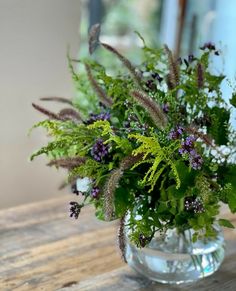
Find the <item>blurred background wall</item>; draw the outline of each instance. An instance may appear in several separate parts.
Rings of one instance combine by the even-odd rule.
[[[80,92],[75,92],[67,65],[66,52],[69,44],[71,56],[87,56],[87,35],[88,29],[93,23],[102,22],[102,32],[101,37],[107,42],[115,46],[124,53],[135,63],[139,61],[137,46],[141,43],[134,31],[139,31],[144,37],[148,45],[157,46],[166,43],[175,51],[177,56],[185,56],[197,53],[198,48],[205,42],[213,41],[222,52],[222,56],[215,65],[218,71],[222,71],[232,79],[235,79],[236,65],[236,40],[234,36],[234,29],[236,25],[236,0],[130,0],[4,0],[0,0],[0,134],[0,208],[58,196],[67,193],[69,189],[58,191],[58,187],[65,177],[65,173],[45,166],[46,160],[41,157],[37,158],[33,163],[28,162],[29,155],[47,141],[44,133],[38,131],[32,132],[31,138],[27,137],[27,133],[32,124],[45,118],[31,108],[31,103],[44,96],[61,96],[68,97],[77,96]],[[108,55],[100,53],[99,61],[105,65],[111,65],[113,60]],[[54,104],[42,104],[50,109],[56,111],[58,106]],[[226,100],[229,92],[226,85],[224,89]]]
[[[37,149],[47,141],[44,135],[34,131],[30,139],[27,135],[29,128],[43,117],[30,107],[32,102],[36,102],[39,97],[46,96],[63,96],[72,97],[73,89],[66,58],[67,46],[70,45],[72,55],[78,51],[79,41],[80,1],[76,0],[0,0],[0,130],[0,207],[6,207],[60,195],[63,194],[56,189],[62,180],[63,174],[44,166],[46,161],[40,157],[33,163],[28,162],[28,158],[33,150]]]

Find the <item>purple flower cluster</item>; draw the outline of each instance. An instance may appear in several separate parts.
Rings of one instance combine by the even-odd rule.
[[[189,160],[190,162],[191,167],[196,170],[200,170],[203,163],[203,159],[202,158],[199,154],[197,154],[195,150],[192,150],[190,154]]]
[[[202,166],[203,162],[203,161],[202,157],[198,154],[194,148],[194,144],[196,140],[197,139],[193,136],[188,136],[181,144],[181,148],[179,149],[179,153],[182,155],[189,155],[189,159],[190,165],[194,170],[200,170]]]
[[[181,149],[180,147],[179,152],[181,155],[185,154],[189,154],[191,155],[194,150],[194,143],[196,140],[197,139],[193,136],[188,136],[181,144]]]
[[[92,198],[97,199],[98,198],[100,193],[100,189],[97,187],[93,187],[90,194]]]
[[[101,112],[103,113],[95,114],[91,113],[89,119],[84,123],[89,124],[91,124],[95,122],[96,121],[101,120],[105,121],[106,120],[110,120],[110,113],[108,112]]]
[[[151,238],[150,237],[146,237],[145,235],[141,233],[139,236],[139,242],[141,247],[144,247],[150,242]]]
[[[92,157],[97,161],[100,162],[106,157],[108,156],[109,150],[109,146],[105,144],[104,143],[102,139],[98,139],[94,145],[93,146],[91,152]]]
[[[78,202],[72,201],[70,203],[70,217],[75,217],[73,218],[78,219],[82,206],[82,204],[81,206]]]
[[[183,127],[178,125],[179,126],[177,126],[173,129],[171,130],[169,134],[169,138],[173,140],[179,139],[183,133],[184,130]]]
[[[193,211],[195,213],[202,213],[206,210],[205,209],[203,205],[202,201],[198,196],[197,198],[191,197],[186,197],[185,200],[185,209],[188,211]]]

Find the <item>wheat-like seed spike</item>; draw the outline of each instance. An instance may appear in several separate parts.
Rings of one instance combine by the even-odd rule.
[[[51,96],[53,97],[41,97],[40,100],[45,101],[54,101],[62,103],[66,103],[72,105],[73,105],[72,101],[66,98],[62,97],[57,97]]]
[[[170,88],[171,89],[175,88],[178,84],[179,80],[179,71],[177,63],[174,59],[173,55],[171,51],[166,44],[164,47],[168,58],[169,68],[168,80]]]
[[[32,103],[32,106],[38,111],[44,114],[50,118],[53,119],[58,120],[62,120],[59,115],[52,112],[34,103]]]
[[[62,167],[63,168],[72,169],[81,165],[85,163],[86,159],[85,157],[75,157],[71,158],[64,158],[51,160],[47,165],[50,166]]]
[[[124,170],[126,170],[132,166],[144,156],[140,154],[136,156],[128,156],[123,159],[120,164],[119,168],[113,170],[110,176],[107,180],[104,187],[104,206],[105,220],[109,221],[110,220],[112,219],[114,212],[114,197],[115,191],[119,184],[119,182],[123,174]]]
[[[64,108],[66,109],[62,109],[59,113],[59,117],[65,120],[71,120],[75,122],[82,121],[82,119],[79,113],[78,112],[71,108]]]
[[[110,107],[111,107],[113,103],[111,99],[107,96],[104,90],[100,86],[95,79],[92,74],[90,66],[87,64],[85,64],[85,68],[87,73],[88,78],[92,87],[97,94],[100,99],[100,100],[105,106]]]
[[[197,68],[197,85],[199,89],[203,87],[204,85],[204,69],[202,64],[200,63],[198,63]]]
[[[117,187],[118,187],[119,181],[123,174],[123,172],[120,168],[116,168],[118,169],[113,170],[105,185],[104,190],[104,207],[105,219],[106,221],[110,221],[113,217],[114,213],[114,194]]]
[[[128,156],[123,159],[120,164],[120,168],[123,170],[126,170],[132,167],[132,166],[143,158],[143,154],[139,154],[135,156],[131,155]]]
[[[139,73],[137,72],[135,67],[133,66],[129,60],[120,53],[113,47],[105,43],[101,43],[102,46],[109,51],[116,55],[119,59],[129,71],[138,87],[141,88],[142,88],[142,80]]]
[[[92,56],[92,54],[95,50],[97,46],[99,43],[100,28],[100,24],[98,23],[96,24],[95,24],[90,28],[88,38],[89,48],[89,52]]]
[[[125,229],[124,231],[125,223],[125,215],[122,217],[121,218],[119,224],[117,236],[118,244],[119,248],[121,252],[122,259],[123,259],[126,264],[127,262],[125,255],[126,248],[125,237]]]
[[[136,99],[141,106],[147,110],[154,123],[155,123],[157,127],[163,129],[167,124],[167,119],[165,114],[158,104],[152,99],[144,92],[143,91],[133,90],[132,92],[131,90],[131,95]]]

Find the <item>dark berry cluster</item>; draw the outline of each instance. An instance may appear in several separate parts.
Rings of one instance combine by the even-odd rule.
[[[77,188],[77,187],[76,183],[75,183],[71,185],[71,190],[73,194],[80,195],[78,194],[84,195],[84,193],[79,191]]]
[[[208,49],[210,51],[214,51],[214,54],[218,56],[219,55],[219,51],[217,50],[216,49],[215,43],[214,45],[212,42],[207,42],[201,47],[199,48],[202,50],[204,50]]]
[[[157,80],[160,84],[161,83],[163,79],[157,72],[152,72],[154,73],[151,73],[150,77],[145,83],[146,86],[148,90],[152,90],[152,91],[156,89],[157,88],[156,86],[156,82]],[[143,75],[147,72],[142,72],[143,74]]]
[[[70,217],[75,217],[73,218],[78,219],[81,209],[83,206],[78,203],[79,202],[71,201],[70,204]]]
[[[139,242],[141,247],[144,247],[150,242],[151,238],[150,237],[146,237],[145,235],[141,233],[139,236]]]
[[[93,146],[91,152],[92,157],[96,160],[96,161],[101,162],[108,156],[109,152],[109,147],[106,143],[105,145],[102,139],[98,139],[94,145]]]
[[[205,211],[202,201],[198,196],[197,198],[191,197],[186,197],[185,200],[185,209],[188,211],[193,211],[195,213],[203,213]]]
[[[191,55],[188,55],[188,58],[184,58],[182,63],[182,60],[181,63],[182,65],[183,61],[187,68],[189,67],[191,63],[193,63],[196,59],[193,54],[189,54]]]
[[[103,113],[95,114],[91,113],[88,120],[84,122],[86,123],[84,124],[91,124],[95,122],[96,121],[101,120],[105,121],[106,120],[110,120],[110,113],[108,112],[101,112]]]

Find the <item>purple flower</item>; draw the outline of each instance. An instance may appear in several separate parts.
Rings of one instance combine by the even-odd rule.
[[[95,144],[94,144],[92,149],[91,152],[92,157],[97,161],[100,162],[106,157],[107,157],[109,150],[109,146],[105,144],[104,143],[102,139],[98,139]]]
[[[91,124],[95,122],[96,121],[101,120],[105,121],[106,120],[110,120],[110,113],[108,112],[103,112],[99,114],[95,114],[91,113],[90,116],[90,118],[84,123],[87,124]]]
[[[188,136],[181,144],[181,149],[180,147],[179,152],[181,155],[191,153],[194,149],[194,143],[196,139],[194,136]]]
[[[193,150],[190,154],[190,159],[189,159],[191,167],[195,170],[200,170],[202,166],[203,162],[203,160],[201,156],[194,151]]]
[[[100,189],[97,187],[93,187],[90,194],[92,198],[98,199],[96,198],[98,198],[100,193]]]
[[[180,137],[183,133],[184,129],[183,127],[178,125],[179,126],[177,126],[173,129],[170,131],[169,136],[170,139],[175,140],[179,138],[180,138]]]

